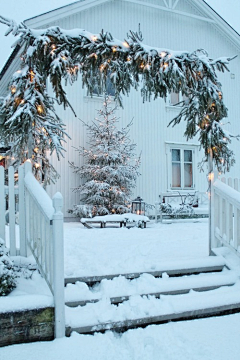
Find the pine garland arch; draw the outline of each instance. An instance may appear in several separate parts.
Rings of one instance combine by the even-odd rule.
[[[96,85],[99,91],[104,91],[106,87],[106,81],[108,74],[115,89],[115,99],[122,106],[122,95],[128,95],[132,87],[136,89],[140,88],[143,101],[154,99],[160,97],[165,98],[169,92],[180,92],[188,98],[182,104],[182,109],[169,125],[175,125],[184,119],[186,123],[185,136],[189,139],[197,135],[199,136],[199,142],[205,153],[204,161],[208,160],[210,153],[219,171],[228,171],[234,161],[233,153],[229,148],[232,135],[225,132],[221,125],[222,119],[227,116],[227,109],[224,104],[222,90],[216,74],[217,70],[221,72],[228,71],[228,65],[231,58],[224,57],[214,60],[209,58],[207,52],[201,49],[191,52],[179,52],[151,47],[144,45],[141,32],[135,33],[131,31],[123,41],[113,38],[109,32],[102,32],[98,34],[93,34],[81,29],[65,30],[58,27],[53,27],[41,30],[30,29],[23,23],[17,24],[13,21],[0,16],[0,22],[8,26],[7,35],[11,33],[19,37],[16,43],[22,48],[21,61],[21,68],[13,75],[9,86],[10,90],[1,107],[1,113],[5,120],[3,126],[6,141],[12,143],[12,152],[16,154],[21,162],[28,158],[32,158],[35,165],[39,167],[39,157],[42,153],[39,148],[57,152],[58,159],[63,153],[62,143],[66,134],[64,125],[56,113],[53,100],[48,97],[45,84],[48,78],[51,82],[57,101],[65,107],[71,106],[67,99],[67,95],[61,83],[63,79],[71,85],[82,74],[82,85],[86,87],[91,96]],[[51,167],[46,156],[41,155],[50,180]]]

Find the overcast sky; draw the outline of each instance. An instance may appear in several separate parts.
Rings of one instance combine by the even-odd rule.
[[[75,2],[74,0],[0,0],[0,15],[1,15],[19,22],[32,17],[65,5]],[[207,0],[207,3],[211,6],[236,30],[240,33],[240,24],[239,20],[240,16],[240,0]],[[1,70],[11,52],[11,46],[14,42],[14,38],[11,35],[5,38],[4,34],[6,30],[6,26],[0,24],[0,70]],[[127,31],[130,29],[126,29],[126,33]]]

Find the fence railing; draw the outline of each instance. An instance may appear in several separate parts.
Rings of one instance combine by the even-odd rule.
[[[18,170],[18,185],[14,187],[14,170],[11,166],[8,170],[8,185],[5,185],[4,176],[4,168],[0,166],[0,237],[6,241],[6,231],[5,220],[6,206],[9,210],[9,243],[10,255],[18,255],[27,256],[27,249],[30,249],[38,265],[39,270],[46,281],[54,297],[55,315],[55,337],[61,337],[65,336],[65,316],[64,293],[64,266],[63,243],[63,215],[61,211],[63,204],[63,199],[60,193],[55,194],[52,200],[35,178],[32,173],[31,163],[27,161],[24,165],[20,166]],[[15,232],[16,204],[15,199],[18,195],[19,223],[19,247],[17,243],[17,237]]]
[[[238,191],[240,191],[240,179],[236,178],[226,177],[228,178],[224,177],[221,177],[220,180],[224,183]]]
[[[212,215],[210,232],[211,234],[211,248],[218,247],[223,245],[229,247],[233,250],[240,256],[240,193],[235,189],[231,186],[238,188],[238,179],[230,180],[228,182],[229,185],[220,180],[215,178],[213,181],[211,188],[211,209]]]

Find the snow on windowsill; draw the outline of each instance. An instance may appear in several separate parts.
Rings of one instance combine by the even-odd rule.
[[[182,108],[183,107],[179,105],[175,105],[167,104],[166,103],[165,108],[168,113],[169,111],[180,112]]]
[[[104,96],[102,95],[98,95],[100,96],[96,95],[91,96],[89,95],[84,95],[84,102],[99,102],[103,103],[104,99]],[[111,101],[114,101],[114,97],[112,96],[108,96]]]

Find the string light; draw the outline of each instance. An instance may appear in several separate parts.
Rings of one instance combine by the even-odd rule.
[[[160,55],[162,58],[166,56],[166,52],[161,52]]]
[[[42,105],[37,105],[37,111],[40,115],[41,114],[43,113],[43,109]]]
[[[214,179],[214,173],[212,172],[210,173],[209,173],[208,177],[209,181],[213,181]]]
[[[130,47],[128,43],[125,41],[124,40],[123,45],[124,47],[129,48]]]
[[[97,42],[97,38],[98,39],[96,35],[93,35],[91,38],[91,40],[95,42],[96,40]]]
[[[32,83],[34,79],[35,75],[35,74],[31,69],[29,73],[30,77],[30,82]]]
[[[56,46],[57,45],[53,44],[51,46],[52,52],[51,50],[51,54],[54,54],[55,49],[56,51]]]
[[[97,58],[98,57],[96,53],[94,53],[90,55],[90,57],[94,57],[96,60]]]
[[[17,87],[13,86],[11,88],[11,93],[14,94],[15,94],[17,89],[15,88]]]
[[[112,49],[113,52],[116,52],[117,50],[116,46],[115,48],[114,46]]]

